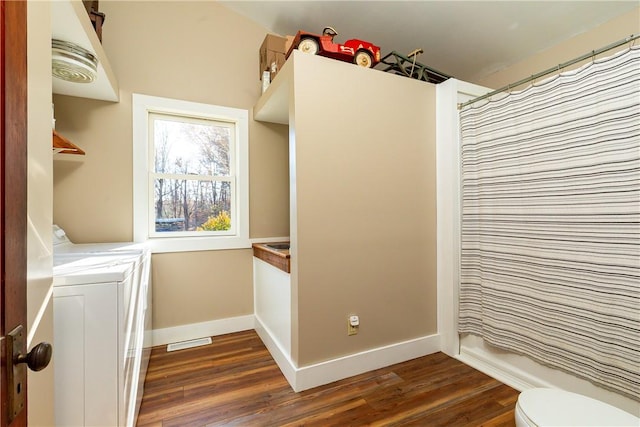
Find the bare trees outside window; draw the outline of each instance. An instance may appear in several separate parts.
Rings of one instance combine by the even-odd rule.
[[[152,138],[152,169],[155,232],[224,232],[232,228],[235,184],[234,158],[235,130],[234,124],[221,121],[164,114],[152,113],[150,117],[150,134]]]

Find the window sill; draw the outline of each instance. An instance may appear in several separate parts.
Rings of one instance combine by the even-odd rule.
[[[219,236],[211,238],[201,237],[185,237],[163,238],[150,238],[145,242],[151,249],[151,253],[195,252],[194,251],[228,250],[237,249],[248,249],[252,248],[250,239],[236,236]]]

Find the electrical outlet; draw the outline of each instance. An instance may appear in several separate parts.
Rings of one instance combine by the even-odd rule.
[[[349,336],[358,334],[359,326],[359,317],[354,315],[348,317],[347,321],[348,325],[348,334]]]
[[[358,333],[358,326],[352,326],[349,322],[348,325],[348,336],[355,335]]]

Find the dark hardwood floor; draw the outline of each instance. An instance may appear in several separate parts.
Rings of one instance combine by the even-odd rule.
[[[202,426],[399,426],[514,426],[513,410],[519,392],[442,353],[438,353],[373,371],[298,393],[293,391],[255,332],[247,331],[215,337],[211,345],[167,353],[165,345],[152,350],[137,427]]]

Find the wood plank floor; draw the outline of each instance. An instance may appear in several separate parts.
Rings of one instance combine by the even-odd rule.
[[[137,427],[202,426],[404,426],[514,426],[513,410],[519,392],[441,353],[434,354],[366,373],[299,393],[292,390],[254,330],[214,337],[212,345],[166,353],[166,346],[156,347],[152,351]]]

